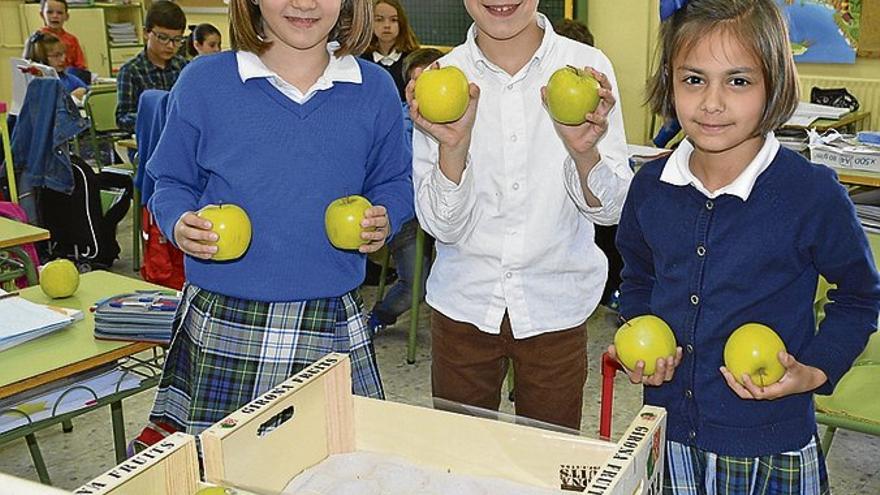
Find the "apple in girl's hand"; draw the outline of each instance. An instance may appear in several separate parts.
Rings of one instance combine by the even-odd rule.
[[[731,334],[726,343],[723,351],[724,365],[733,375],[737,382],[743,385],[743,375],[748,374],[755,385],[765,387],[777,382],[785,374],[785,369],[778,359],[778,352],[786,350],[785,344],[775,331],[769,327],[758,323],[748,323],[739,327]]]
[[[211,204],[199,209],[198,216],[211,222],[213,231],[219,236],[216,245],[218,249],[211,260],[224,261],[239,259],[245,252],[251,243],[252,232],[251,223],[247,214],[241,207],[233,204],[223,204],[217,205]]]
[[[642,315],[625,322],[617,331],[614,337],[614,344],[619,360],[628,370],[634,370],[638,361],[643,361],[644,365],[643,376],[652,376],[655,371],[657,359],[674,356],[676,351],[676,342],[674,334],[668,324],[659,317],[652,315]]]
[[[596,110],[600,100],[598,92],[600,85],[590,72],[570,66],[566,66],[555,71],[551,76],[547,85],[546,95],[548,108],[551,117],[558,122],[567,125],[580,125],[586,121],[586,115]]]
[[[447,123],[456,121],[463,116],[469,103],[469,83],[464,73],[458,68],[453,66],[423,71],[416,80],[414,91],[414,97],[418,104],[419,113],[426,119],[434,123]]]
[[[361,234],[364,230],[361,226],[365,211],[373,205],[364,197],[357,195],[351,195],[336,199],[330,203],[325,212],[325,227],[328,238],[332,245],[339,249],[348,250],[355,250],[368,241],[361,238]]]
[[[44,265],[40,270],[39,279],[40,286],[43,292],[50,298],[65,298],[74,294],[78,288],[79,282],[79,272],[74,263],[66,259],[56,259]]]

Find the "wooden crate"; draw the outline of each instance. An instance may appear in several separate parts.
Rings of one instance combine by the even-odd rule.
[[[666,417],[663,408],[644,407],[617,444],[583,437],[430,409],[359,397],[351,395],[350,364],[346,355],[330,354],[202,433],[200,437],[205,461],[205,477],[208,482],[264,493],[278,493],[298,474],[332,454],[367,451],[398,456],[417,464],[449,472],[480,476],[491,476],[545,488],[562,488],[592,494],[616,494],[659,493],[662,480]]]

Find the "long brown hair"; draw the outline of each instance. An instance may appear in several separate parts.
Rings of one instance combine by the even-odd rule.
[[[397,11],[399,32],[393,48],[402,53],[410,52],[420,47],[417,37],[412,29],[405,11],[399,0],[372,0],[373,8],[381,3],[387,4]],[[371,26],[371,41],[368,49],[371,51],[377,51],[379,47],[378,39],[374,33]]]
[[[341,47],[334,53],[338,58],[347,55],[359,55],[368,46],[372,32],[372,4],[370,0],[341,0],[340,14],[336,24],[329,34],[328,41],[337,41]],[[272,42],[264,39],[262,35],[262,17],[259,5],[254,3],[250,0],[230,0],[230,40],[232,49],[252,52],[259,55],[266,51]]]

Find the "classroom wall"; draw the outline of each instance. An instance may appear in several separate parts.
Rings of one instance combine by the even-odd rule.
[[[23,51],[25,35],[22,31],[19,10],[20,0],[0,0],[0,101],[11,102],[12,88],[12,82],[9,61],[11,57],[19,57]]]

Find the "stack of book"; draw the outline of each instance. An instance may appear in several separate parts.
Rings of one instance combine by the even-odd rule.
[[[863,227],[867,232],[880,233],[880,206],[861,204],[856,204],[855,206],[858,217],[861,222]]]
[[[173,320],[180,301],[180,296],[156,291],[120,294],[98,302],[95,307],[95,337],[100,339],[145,341],[160,343],[170,343]]]
[[[124,22],[118,23],[108,22],[107,25],[111,46],[138,44],[139,40],[133,23],[129,22]]]
[[[0,312],[2,324],[0,324],[0,351],[62,329],[84,317],[81,311],[64,308],[46,306],[29,301],[19,296],[17,292],[7,293],[0,288]]]

